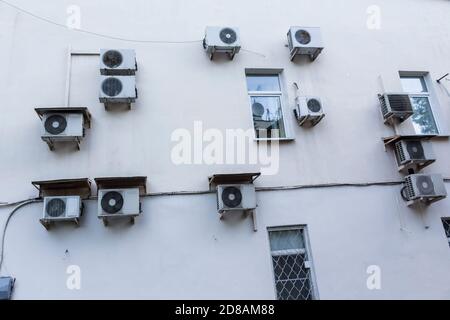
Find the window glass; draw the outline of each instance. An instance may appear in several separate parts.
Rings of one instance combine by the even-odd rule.
[[[449,247],[450,245],[450,218],[443,218],[442,221],[444,228],[447,239],[449,243]]]
[[[446,218],[442,219],[442,220],[444,228],[447,238],[450,238],[450,218]]]
[[[297,229],[293,230],[273,231],[270,232],[270,246],[272,251],[288,250],[295,249],[301,249],[305,248],[303,237],[303,233],[301,229]]]
[[[267,91],[272,92],[277,91],[281,91],[278,75],[248,75],[247,77],[247,81],[248,91]]]
[[[267,138],[286,137],[283,115],[281,107],[281,98],[278,96],[251,96],[251,104],[254,127],[256,131],[256,136],[264,138],[263,134],[267,134]],[[261,130],[265,130],[262,133]]]
[[[403,77],[405,76],[401,77],[401,83],[404,91],[408,93],[423,93],[428,92],[428,90],[425,81],[423,77]]]
[[[431,108],[430,102],[428,97],[411,97],[411,100],[414,112],[412,116],[412,121],[415,129],[418,134],[438,134],[438,131]]]

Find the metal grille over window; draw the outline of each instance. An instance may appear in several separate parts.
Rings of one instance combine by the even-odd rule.
[[[304,230],[300,228],[296,229],[276,230],[269,230],[272,259],[274,269],[275,283],[278,300],[310,300],[314,299],[314,294],[312,285],[311,264],[309,260],[304,238]]]
[[[447,238],[447,239],[449,243],[449,247],[450,245],[450,218],[443,218],[442,220],[444,228]]]

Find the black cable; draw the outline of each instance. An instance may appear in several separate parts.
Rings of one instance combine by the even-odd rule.
[[[277,191],[285,190],[308,189],[321,188],[344,187],[359,187],[382,186],[387,186],[400,185],[404,183],[404,181],[385,181],[383,182],[349,183],[329,183],[325,184],[307,185],[282,186],[274,187],[257,187],[256,190],[259,191]]]
[[[43,201],[39,198],[30,198],[32,199],[21,200],[13,202],[0,202],[0,208],[8,207],[20,204],[24,202],[35,200],[38,201]]]
[[[405,195],[405,191],[407,188],[407,186],[404,186],[400,191],[401,197],[402,197],[404,201],[408,202],[410,199]]]
[[[403,179],[402,181],[398,180],[399,181],[388,181],[372,182],[350,183],[332,183],[309,185],[300,185],[282,186],[260,187],[256,187],[256,191],[260,192],[305,189],[325,188],[342,187],[359,187],[382,186],[392,186],[404,184]],[[142,196],[145,197],[170,196],[197,195],[211,194],[215,193],[215,190],[194,190],[192,191],[172,191],[162,192],[148,193]],[[34,201],[38,202],[43,200],[39,198],[33,198],[35,199],[30,199],[18,201],[11,203],[0,203],[0,208],[5,207],[16,205],[25,202],[30,201]],[[97,196],[90,196],[87,200],[97,200]],[[444,182],[450,182],[450,178],[443,178]]]

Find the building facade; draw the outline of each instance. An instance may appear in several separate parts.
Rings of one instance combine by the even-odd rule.
[[[39,222],[44,208],[41,200],[20,208],[9,221],[5,239],[1,275],[16,277],[13,299],[339,299],[450,299],[450,226],[444,219],[450,216],[450,203],[447,198],[429,205],[408,206],[400,193],[405,174],[399,172],[391,145],[386,147],[382,138],[398,135],[431,135],[436,161],[421,171],[450,178],[450,84],[450,76],[435,82],[450,70],[450,1],[386,0],[308,1],[168,1],[47,1],[43,3],[14,0],[15,8],[0,2],[0,96],[2,104],[0,175],[0,223],[4,225],[16,201],[39,197],[31,181],[81,178],[147,176],[147,194],[141,198],[142,212],[133,225],[119,223],[105,227],[97,216],[96,185],[92,184],[92,198],[84,201],[84,212],[79,225],[56,225],[47,231]],[[136,83],[139,95],[131,110],[107,111],[99,100],[99,50],[103,48],[134,48],[138,64]],[[256,181],[256,233],[250,217],[232,222],[218,219],[216,194],[209,191],[208,178],[216,173],[263,172]],[[33,108],[51,106],[88,107],[93,119],[79,150],[69,146],[51,151],[41,139],[42,124]],[[275,139],[271,145],[251,137],[248,150],[274,148],[265,161],[226,161],[227,130],[253,130],[254,102],[263,104],[262,118],[276,117],[283,139]],[[242,48],[232,61],[221,55],[211,61],[201,44],[207,26],[238,26]],[[286,34],[291,26],[320,26],[324,49],[315,61],[299,57],[291,62]],[[411,93],[416,113],[398,126],[384,125],[377,94],[385,92]],[[294,115],[295,94],[320,97],[326,116],[315,127],[300,127]],[[212,142],[223,143],[223,155],[209,153],[207,148]],[[189,150],[181,164],[176,155],[182,139]]]

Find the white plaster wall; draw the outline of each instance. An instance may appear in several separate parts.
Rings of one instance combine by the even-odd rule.
[[[381,137],[393,132],[381,122],[376,94],[382,90],[382,83],[389,91],[398,88],[398,70],[428,71],[433,80],[450,71],[449,2],[444,0],[416,0],[378,1],[382,15],[382,30],[368,30],[366,9],[373,1],[348,0],[343,3],[329,0],[311,1],[185,1],[57,1],[34,2],[15,0],[15,4],[60,23],[65,23],[67,5],[78,4],[82,11],[82,28],[125,38],[167,40],[201,40],[206,25],[235,25],[240,27],[244,49],[263,53],[265,57],[243,51],[231,62],[224,60],[210,62],[199,44],[143,44],[109,40],[70,31],[38,21],[0,4],[0,99],[2,103],[0,175],[0,201],[10,201],[37,196],[31,180],[85,177],[143,175],[149,176],[149,191],[202,190],[207,188],[207,176],[213,173],[254,170],[254,166],[185,165],[176,167],[170,160],[171,134],[177,128],[193,129],[193,121],[202,120],[204,128],[250,128],[251,123],[245,80],[245,68],[282,68],[287,97],[293,103],[292,82],[298,81],[308,94],[321,96],[326,104],[327,118],[311,131],[296,127],[290,105],[285,107],[295,140],[280,145],[280,169],[277,175],[261,177],[256,184],[263,186],[340,182],[364,182],[402,179],[396,170],[392,152],[384,152]],[[81,228],[62,227],[47,233],[38,222],[42,204],[35,204],[22,210],[14,217],[8,230],[4,272],[18,278],[16,298],[275,298],[266,226],[308,224],[320,298],[448,298],[450,254],[440,221],[449,211],[448,199],[433,205],[423,215],[406,208],[398,193],[400,187],[374,187],[272,192],[258,193],[260,232],[252,233],[249,220],[233,228],[217,220],[214,195],[150,198],[144,200],[144,214],[133,227],[106,228],[97,220],[95,203],[90,201]],[[76,50],[97,50],[102,47],[135,48],[139,66],[137,78],[140,97],[131,112],[107,113],[98,101],[98,62],[96,57],[74,57],[71,87],[71,106],[88,106],[93,116],[92,129],[88,131],[80,152],[65,150],[50,152],[40,138],[40,123],[33,109],[37,106],[62,105],[64,100],[67,49],[70,44]],[[314,63],[289,61],[285,35],[290,25],[312,25],[322,27],[325,50]],[[438,161],[426,170],[450,177],[448,139],[439,139],[434,143]],[[81,265],[83,274],[83,290],[67,291],[65,268],[71,264]],[[383,272],[383,290],[367,291],[365,269],[372,264],[381,265]],[[435,83],[440,124],[446,129],[450,119],[448,94]],[[9,209],[0,209],[2,223]]]

